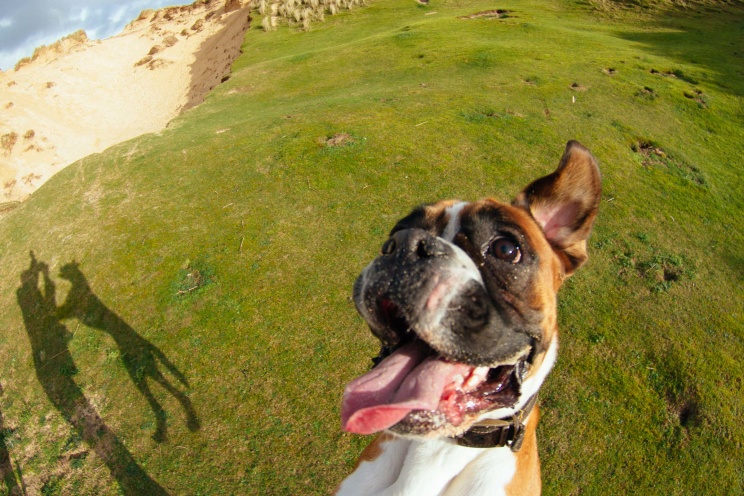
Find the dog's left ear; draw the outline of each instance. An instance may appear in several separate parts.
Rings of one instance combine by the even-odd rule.
[[[601,198],[601,181],[599,169],[596,161],[587,148],[576,141],[569,141],[559,165],[554,172],[531,183],[513,200],[513,205],[528,210],[542,228],[546,237],[562,260],[566,277],[570,275],[588,259],[586,243],[591,231]]]

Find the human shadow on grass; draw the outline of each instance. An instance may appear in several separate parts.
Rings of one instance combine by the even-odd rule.
[[[158,383],[180,403],[186,414],[186,423],[189,430],[194,431],[200,429],[200,423],[189,398],[165,376],[159,367],[161,363],[183,386],[188,387],[188,380],[167,357],[159,349],[136,333],[133,328],[105,305],[93,292],[78,263],[72,262],[63,266],[60,271],[60,277],[72,283],[72,287],[64,303],[58,308],[57,315],[62,319],[74,317],[87,326],[107,333],[114,339],[120,351],[121,359],[133,382],[148,402],[156,418],[156,430],[152,437],[157,442],[163,442],[167,436],[167,414],[151,391],[147,381],[152,380]]]
[[[162,496],[169,494],[139,466],[132,455],[103,420],[72,377],[78,372],[68,346],[73,334],[60,322],[56,302],[56,287],[49,275],[48,264],[37,261],[32,251],[30,267],[21,273],[21,285],[17,290],[17,297],[31,346],[37,378],[52,404],[105,464],[118,483],[121,491],[125,496],[146,495]]]
[[[15,472],[13,468],[8,447],[5,438],[7,432],[3,421],[2,411],[0,411],[0,478],[2,479],[6,489],[8,495],[13,496],[25,495],[26,493],[21,471],[19,466],[18,471],[20,485],[16,479]],[[3,396],[3,389],[0,383],[0,396]]]

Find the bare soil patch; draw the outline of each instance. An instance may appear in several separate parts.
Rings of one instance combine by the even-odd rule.
[[[459,17],[462,19],[474,19],[478,18],[485,19],[500,19],[510,17],[512,11],[504,9],[494,9],[479,12],[465,16]]]
[[[325,147],[336,147],[345,145],[353,142],[353,139],[351,135],[347,133],[338,133],[330,137],[327,137],[322,140]]]

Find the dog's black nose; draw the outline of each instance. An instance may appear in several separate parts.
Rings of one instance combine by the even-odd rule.
[[[397,248],[397,244],[395,239],[391,237],[382,245],[381,250],[381,254],[384,255],[390,255],[395,252]]]
[[[380,252],[384,256],[394,255],[397,251],[401,255],[413,258],[424,259],[442,256],[446,254],[446,249],[442,240],[426,231],[419,229],[403,229],[395,232],[383,245]]]

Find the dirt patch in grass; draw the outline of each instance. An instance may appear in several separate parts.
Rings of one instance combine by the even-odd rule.
[[[653,68],[650,71],[651,74],[657,75],[665,77],[670,77],[679,79],[688,82],[692,84],[698,84],[698,81],[692,77],[686,74],[682,71],[678,69],[674,69],[664,70],[660,71]]]
[[[327,147],[335,147],[342,146],[350,144],[354,142],[353,138],[350,134],[346,133],[338,133],[330,137],[326,137],[321,140],[323,145]]]
[[[173,293],[177,296],[188,295],[198,291],[214,282],[215,272],[213,265],[209,262],[203,259],[194,261],[186,260],[178,273],[175,281],[172,287]]]
[[[699,419],[699,410],[700,410],[698,402],[694,399],[685,399],[679,404],[670,405],[678,417],[681,427],[687,428],[696,424]]]
[[[648,86],[644,86],[642,89],[638,90],[635,94],[635,96],[647,99],[648,100],[652,100],[656,99],[657,95],[654,89]]]
[[[676,255],[654,255],[649,259],[638,262],[635,267],[638,272],[643,278],[651,283],[651,293],[658,293],[666,291],[670,289],[673,283],[680,281],[689,271],[686,267],[682,258]]]
[[[641,138],[631,145],[631,149],[641,157],[641,165],[647,168],[659,168],[671,174],[693,182],[701,186],[707,186],[707,181],[701,169],[694,165],[688,163],[679,157],[671,155],[664,150],[661,146],[651,140]]]
[[[706,96],[701,90],[697,89],[693,89],[692,91],[686,91],[682,94],[687,98],[693,100],[697,103],[699,107],[705,109],[709,107],[706,100]]]
[[[618,250],[613,250],[613,259],[618,268],[618,277],[626,283],[640,282],[652,293],[664,293],[680,282],[694,279],[696,272],[692,263],[683,255],[661,251],[652,245],[647,235],[641,233],[634,236],[645,246],[641,247],[632,240],[626,241],[624,249]],[[602,248],[599,244],[595,243],[595,247]],[[608,247],[613,243],[607,242]]]
[[[461,16],[460,19],[474,19],[478,18],[485,19],[501,19],[509,17],[512,11],[504,9],[494,9],[479,12],[465,16]]]
[[[631,145],[631,149],[635,152],[645,157],[641,164],[645,166],[651,166],[655,164],[660,164],[662,159],[667,159],[667,154],[663,150],[652,141],[643,139],[639,139],[638,142]]]

